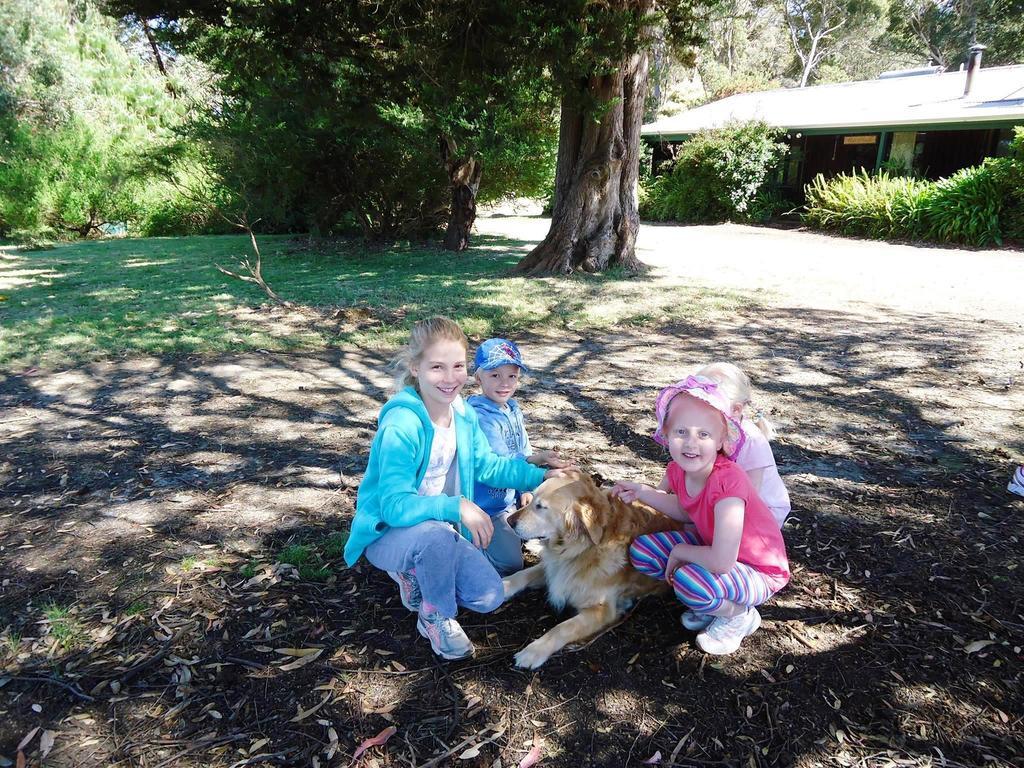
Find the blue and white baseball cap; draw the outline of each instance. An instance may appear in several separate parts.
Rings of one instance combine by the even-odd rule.
[[[492,338],[483,342],[477,349],[474,360],[475,370],[491,370],[506,364],[513,364],[525,372],[529,372],[523,362],[520,351],[516,344],[509,340],[501,338]]]

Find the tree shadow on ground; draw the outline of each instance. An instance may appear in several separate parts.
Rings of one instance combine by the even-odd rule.
[[[465,741],[448,760],[466,765],[516,764],[533,742],[543,744],[546,765],[635,766],[658,750],[681,765],[902,764],[1013,764],[1024,755],[1020,733],[1022,594],[1016,574],[1023,503],[1005,503],[1006,450],[1024,449],[1014,413],[987,405],[1021,406],[1021,392],[986,374],[999,352],[988,340],[1013,329],[973,325],[953,316],[870,318],[847,313],[757,308],[708,324],[676,324],[610,333],[584,331],[522,338],[534,376],[521,392],[534,443],[561,445],[606,477],[658,478],[666,457],[649,438],[656,390],[706,359],[732,359],[755,377],[760,402],[780,423],[776,454],[795,504],[786,532],[795,580],[763,609],[765,626],[728,659],[707,658],[678,626],[678,606],[649,599],[623,624],[581,651],[557,656],[536,675],[511,669],[511,653],[558,622],[539,593],[528,594],[488,616],[468,615],[463,623],[479,648],[476,660],[445,665],[434,660],[387,577],[364,564],[345,570],[328,534],[345,530],[387,378],[384,353],[352,349],[312,356],[257,354],[210,359],[172,358],[103,363],[43,377],[7,377],[0,382],[0,404],[7,410],[5,456],[0,466],[1,625],[6,627],[0,754],[13,756],[15,744],[35,725],[61,732],[53,764],[239,765],[265,752],[264,764],[306,764],[330,750],[332,729],[341,755],[393,722],[399,731],[379,757],[386,765],[421,764]],[[330,575],[315,582],[279,559],[288,546],[305,547]],[[77,644],[58,643],[56,619],[43,617],[47,603],[71,608]],[[321,649],[309,663],[295,667],[291,649]],[[503,728],[477,757],[457,757]]]

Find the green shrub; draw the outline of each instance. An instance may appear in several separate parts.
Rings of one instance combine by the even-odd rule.
[[[1010,143],[1008,156],[991,162],[993,173],[1002,195],[1003,207],[1000,216],[1000,225],[1004,238],[1024,242],[1024,126],[1019,126],[1014,129],[1014,137]]]
[[[135,220],[138,214],[136,197],[142,187],[142,180],[135,175],[132,165],[131,147],[123,134],[111,135],[77,117],[72,117],[60,126],[32,129],[19,125],[4,131],[8,150],[6,161],[0,164],[0,216],[11,230],[42,237],[55,238],[84,237],[97,232],[106,223],[125,223]]]
[[[800,206],[787,198],[776,188],[766,185],[759,190],[750,206],[748,220],[755,222],[767,222],[776,217],[791,212]]]
[[[995,169],[999,161],[986,160],[982,165],[963,169],[946,178],[927,185],[919,200],[919,215],[915,235],[927,240],[983,246],[1002,243],[1000,216],[1003,201],[1000,186]]]
[[[0,2],[0,152],[0,232],[24,241],[55,240],[132,230],[143,214],[138,201],[145,195],[150,181],[138,173],[137,160],[145,149],[162,146],[188,109],[184,100],[171,98],[163,78],[120,43],[118,22],[104,15],[93,1],[41,0],[37,2]]]
[[[830,179],[818,174],[806,188],[806,212],[804,219],[810,225],[818,228],[835,230],[847,234],[882,238],[906,236],[917,228],[919,200],[929,183],[902,176],[890,176],[886,171],[873,176],[864,170],[850,174],[841,174]]]
[[[139,216],[135,229],[141,236],[172,236],[210,234],[229,234],[238,233],[238,229],[216,211],[223,209],[230,211],[224,204],[225,194],[216,195],[217,190],[212,191],[201,185],[192,183],[187,174],[171,169],[163,174],[164,178],[174,175],[181,184],[180,188],[166,181],[156,182],[148,186],[147,193],[138,197]],[[153,173],[154,177],[159,178],[161,174]]]
[[[687,222],[749,221],[764,213],[765,205],[754,211],[754,204],[789,148],[781,140],[784,132],[759,122],[731,124],[721,129],[700,132],[683,144],[675,164],[669,173],[659,176],[647,187],[641,210],[641,216],[656,220],[671,220]]]
[[[891,174],[886,170],[873,175],[863,171],[826,179],[819,174],[806,188],[806,212],[803,219],[811,226],[856,235],[885,238],[905,238],[980,246],[1002,244],[1005,239],[1024,240],[1024,126],[1017,127],[1007,157],[987,159],[978,166],[962,169],[947,178],[929,181]]]

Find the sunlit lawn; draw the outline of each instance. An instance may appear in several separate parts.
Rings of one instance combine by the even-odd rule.
[[[300,322],[281,322],[281,313],[252,312],[267,302],[260,289],[219,273],[214,264],[232,267],[249,245],[243,236],[107,240],[71,244],[44,251],[22,251],[9,246],[0,248],[0,367],[16,371],[30,366],[53,367],[119,355],[265,350],[318,350],[347,342],[378,346],[394,345],[415,319],[438,313],[454,316],[473,337],[537,330],[658,324],[683,313],[689,321],[741,302],[735,295],[617,275],[535,279],[507,275],[532,244],[493,237],[477,237],[470,252],[457,255],[424,245],[367,246],[360,241],[325,241],[310,247],[306,238],[270,236],[260,238],[265,278],[281,296],[299,304],[324,309],[358,307],[386,310],[384,324],[358,330],[337,330],[338,323],[318,323],[313,315]]]

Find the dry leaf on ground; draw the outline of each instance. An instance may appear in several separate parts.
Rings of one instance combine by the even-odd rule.
[[[389,726],[376,735],[362,742],[356,750],[353,756],[353,760],[357,759],[368,749],[374,746],[383,746],[397,731],[396,726]]]

